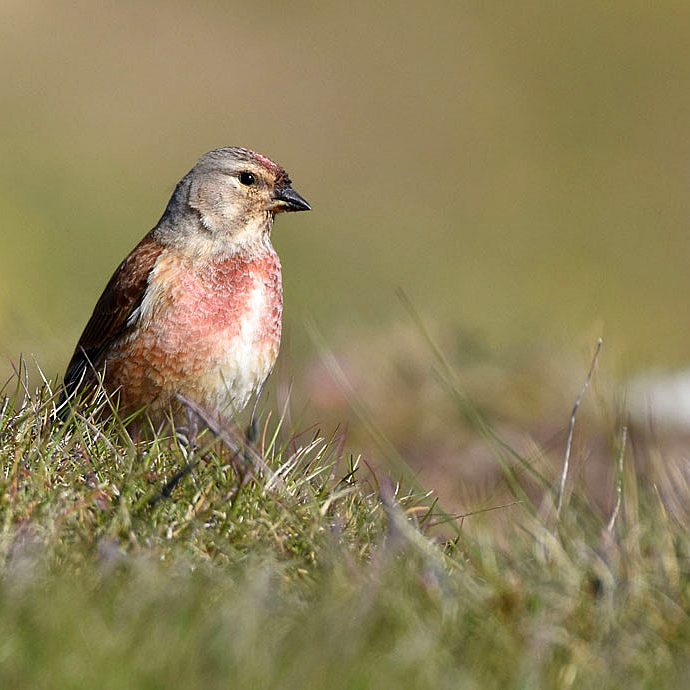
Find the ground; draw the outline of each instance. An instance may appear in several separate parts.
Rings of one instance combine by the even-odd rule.
[[[2,577],[0,581],[0,686],[16,688],[475,688],[676,688],[687,687],[690,595],[687,472],[682,465],[651,464],[642,480],[624,447],[612,448],[613,492],[621,501],[605,509],[588,499],[585,483],[570,476],[560,515],[556,512],[559,479],[546,463],[500,446],[505,481],[512,499],[463,517],[448,514],[401,469],[370,468],[367,459],[355,455],[341,434],[314,429],[300,435],[276,417],[265,419],[254,452],[240,451],[241,434],[232,434],[221,441],[207,432],[190,458],[186,445],[165,435],[133,443],[120,422],[102,422],[95,409],[83,410],[64,425],[51,420],[53,399],[47,387],[29,395],[20,387],[4,399],[0,427]]]

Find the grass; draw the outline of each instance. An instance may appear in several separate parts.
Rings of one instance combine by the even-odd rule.
[[[343,440],[314,430],[299,435],[268,418],[256,450],[268,467],[242,484],[235,469],[244,463],[228,444],[203,435],[198,465],[163,498],[160,491],[188,461],[186,447],[163,435],[135,445],[117,420],[103,423],[91,408],[62,425],[51,423],[52,395],[46,386],[31,395],[19,391],[2,399],[0,429],[0,687],[7,688],[355,688],[682,688],[690,678],[690,592],[689,479],[685,465],[652,462],[644,479],[637,478],[633,462],[622,462],[625,448],[612,451],[611,465],[619,464],[620,510],[614,513],[599,510],[576,484],[566,495],[558,521],[555,509],[558,481],[534,460],[531,474],[547,484],[532,502],[521,457],[508,475],[520,504],[452,521],[442,514],[432,498],[400,488],[345,451]]]

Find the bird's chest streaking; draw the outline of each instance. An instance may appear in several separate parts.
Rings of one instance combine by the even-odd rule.
[[[236,256],[216,262],[205,262],[200,266],[190,259],[172,252],[162,255],[152,273],[132,333],[119,348],[122,355],[110,363],[110,370],[114,385],[121,381],[121,397],[127,408],[136,408],[154,399],[153,408],[169,405],[178,393],[203,405],[211,412],[229,416],[242,409],[268,376],[276,360],[280,344],[282,313],[282,292],[280,262],[274,251],[270,248],[259,255]]]

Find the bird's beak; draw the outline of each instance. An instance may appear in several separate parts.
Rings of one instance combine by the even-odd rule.
[[[282,188],[276,189],[273,197],[273,201],[271,205],[271,210],[275,213],[286,212],[307,211],[311,210],[310,204],[299,194],[288,186]]]

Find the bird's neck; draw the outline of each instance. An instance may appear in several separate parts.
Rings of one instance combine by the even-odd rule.
[[[224,231],[216,228],[210,229],[206,227],[197,219],[190,219],[183,225],[177,222],[175,228],[168,228],[161,224],[153,231],[161,242],[179,254],[196,261],[223,262],[234,257],[243,257],[250,260],[254,258],[258,259],[274,253],[270,239],[273,217],[258,219],[254,223],[248,222],[240,229]]]

